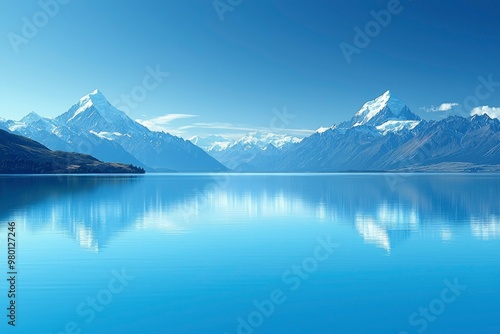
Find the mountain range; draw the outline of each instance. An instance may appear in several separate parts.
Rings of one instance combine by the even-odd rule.
[[[265,147],[256,152],[253,146],[253,154],[246,153],[242,145],[234,145],[219,146],[217,150],[205,148],[208,153],[222,161],[231,159],[232,165],[227,167],[244,172],[330,172],[353,171],[413,171],[444,172],[500,171],[500,121],[485,115],[475,115],[468,118],[453,116],[437,121],[425,121],[411,111],[406,104],[391,92],[387,91],[379,97],[364,104],[358,112],[349,120],[333,126],[320,128],[313,134],[301,140],[292,141],[280,149]],[[218,138],[218,142],[224,142],[224,138]]]
[[[438,121],[427,121],[414,114],[405,103],[389,91],[363,105],[349,120],[327,127],[320,128],[308,137],[302,138],[263,131],[251,132],[238,139],[231,139],[218,135],[203,137],[196,136],[187,140],[162,132],[155,132],[132,120],[127,115],[110,104],[100,91],[96,90],[82,98],[66,112],[53,119],[45,118],[31,112],[19,121],[0,120],[0,128],[36,140],[51,149],[90,154],[103,161],[116,161],[142,167],[149,171],[213,172],[227,171],[250,172],[337,172],[350,171],[445,172],[500,171],[500,120],[491,118],[486,114],[467,117],[451,116]]]
[[[6,121],[0,122],[0,126],[16,133],[37,141],[53,150],[58,150],[89,154],[103,161],[127,163],[142,167],[149,171],[213,172],[227,171],[226,167],[189,141],[163,132],[154,132],[129,118],[124,112],[111,105],[98,89],[83,97],[67,111],[54,119],[44,118],[33,112],[18,121]]]
[[[261,156],[265,157],[274,156],[300,142],[300,138],[282,134],[276,134],[264,131],[255,131],[249,133],[242,137],[236,140],[226,139],[221,136],[210,136],[203,138],[197,136],[190,138],[190,141],[202,148],[213,157],[232,170],[237,171],[245,171],[248,163]]]

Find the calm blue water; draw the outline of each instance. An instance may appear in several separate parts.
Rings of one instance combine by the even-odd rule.
[[[246,333],[500,333],[500,175],[379,175],[339,174],[335,175],[158,175],[132,176],[0,176],[0,269],[0,309],[7,308],[7,222],[15,221],[17,225],[17,327],[7,326],[6,310],[0,324],[0,333]]]

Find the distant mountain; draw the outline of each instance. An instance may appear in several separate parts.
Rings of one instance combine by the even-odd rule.
[[[486,115],[464,118],[456,116],[439,121],[426,122],[411,112],[409,108],[389,91],[381,96],[365,104],[350,120],[328,128],[321,128],[312,135],[273,156],[256,156],[247,162],[243,171],[280,172],[317,172],[340,171],[439,171],[446,172],[461,171],[500,170],[500,120],[490,118]]]
[[[189,139],[192,143],[201,148],[207,152],[214,151],[219,151],[223,150],[227,148],[234,143],[235,140],[227,139],[219,135],[209,135],[211,136],[202,137],[198,136],[194,136]]]
[[[0,174],[54,174],[77,173],[144,173],[143,169],[131,165],[127,165],[116,163],[104,163],[91,156],[87,155],[57,151],[51,151],[46,147],[39,143],[30,139],[1,130],[0,131]]]
[[[82,98],[65,113],[54,119],[44,118],[34,113],[29,114],[19,121],[0,120],[0,128],[9,130],[40,142],[51,149],[91,154],[104,161],[118,161],[146,168],[152,171],[214,172],[231,170],[241,172],[326,172],[349,171],[459,172],[468,171],[500,171],[500,120],[492,119],[485,114],[466,118],[453,116],[437,121],[425,121],[411,111],[406,104],[390,91],[366,103],[347,121],[327,127],[322,127],[308,137],[301,139],[288,135],[265,132],[252,132],[236,140],[221,136],[193,137],[188,141],[162,132],[154,132],[132,120],[124,113],[111,105],[101,93],[97,90]]]
[[[12,121],[6,123],[9,130],[38,141],[50,148],[56,150],[66,150],[75,152],[91,154],[104,161],[117,161],[137,165],[151,171],[215,172],[228,170],[224,166],[201,149],[190,142],[163,132],[154,132],[129,118],[126,114],[110,104],[98,89],[82,98],[66,112],[54,119],[43,118],[32,112],[17,123]]]
[[[189,140],[201,147],[213,157],[231,169],[237,171],[247,171],[252,168],[249,163],[258,157],[269,157],[278,154],[283,150],[301,141],[299,138],[282,134],[276,134],[263,131],[257,131],[249,133],[237,140],[233,140],[227,139],[221,136],[211,136],[203,138],[198,137],[194,137]]]
[[[4,119],[0,117],[0,130],[9,131],[8,127],[6,123],[7,121]]]

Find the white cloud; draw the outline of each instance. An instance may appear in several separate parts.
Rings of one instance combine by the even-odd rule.
[[[205,129],[230,131],[242,133],[251,132],[261,131],[277,133],[284,133],[297,136],[303,137],[311,134],[315,132],[314,130],[304,129],[298,129],[282,128],[274,129],[263,127],[252,127],[230,124],[232,123],[219,123],[216,122],[212,123],[194,123],[190,125],[179,127],[179,130]]]
[[[491,118],[495,118],[500,119],[500,107],[494,107],[484,106],[480,106],[482,107],[477,107],[471,110],[471,116],[476,115],[481,115],[486,114]]]
[[[172,122],[179,119],[185,119],[189,118],[198,117],[198,115],[184,114],[168,114],[166,115],[157,117],[150,119],[144,120],[140,119],[136,119],[136,123],[137,122],[146,127],[152,131],[163,131],[168,132],[172,130],[165,125],[167,125]]]
[[[443,103],[437,107],[433,106],[429,107],[422,107],[421,109],[426,111],[427,112],[444,112],[449,111],[456,107],[460,106],[459,105],[458,103]]]
[[[151,131],[166,132],[179,137],[188,138],[195,135],[204,136],[217,134],[221,134],[227,137],[232,137],[239,138],[249,132],[257,132],[261,131],[277,133],[277,134],[284,133],[302,138],[315,132],[313,130],[305,129],[296,129],[282,128],[274,129],[263,127],[254,127],[229,123],[217,122],[196,122],[189,124],[174,126],[171,123],[176,120],[197,117],[197,115],[183,114],[169,114],[167,115],[149,119],[136,119],[136,122],[146,127]]]

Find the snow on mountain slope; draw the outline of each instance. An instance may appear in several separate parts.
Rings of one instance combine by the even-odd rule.
[[[398,98],[390,91],[386,91],[385,93],[375,99],[365,103],[357,113],[349,120],[338,125],[339,130],[344,130],[364,126],[371,126],[376,127],[381,126],[387,122],[386,126],[381,127],[382,132],[386,134],[390,132],[398,131],[408,128],[406,127],[394,126],[391,131],[390,127],[391,123],[387,123],[389,121],[421,121],[420,117],[411,112],[404,102]]]
[[[390,120],[378,126],[376,126],[376,129],[382,133],[384,135],[385,135],[390,132],[394,132],[393,133],[401,131],[405,129],[411,130],[417,126],[421,121],[408,121]]]
[[[122,162],[142,167],[149,170],[170,171],[195,171],[199,172],[226,171],[225,167],[201,149],[190,142],[166,133],[154,132],[129,118],[124,112],[111,105],[98,89],[84,96],[66,112],[53,119],[47,119],[31,113],[18,122],[10,123],[10,130],[40,142],[53,150],[63,150],[91,154],[101,160],[111,162]]]
[[[0,117],[0,129],[4,130],[9,131],[7,123],[7,120],[4,119]]]
[[[279,149],[286,147],[291,144],[299,143],[302,139],[296,137],[283,134],[277,134],[264,131],[253,131],[236,140],[229,139],[219,135],[215,135],[204,137],[195,136],[189,139],[191,142],[209,152],[218,152],[230,149],[234,149],[251,150],[249,149],[265,150],[270,144]]]
[[[391,110],[394,115],[398,116],[405,107],[405,103],[392,94],[389,90],[382,95],[375,99],[364,104],[360,110],[355,114],[352,121],[356,122],[352,126],[354,127],[366,124],[382,111],[387,108]]]
[[[206,137],[194,136],[188,139],[193,143],[207,152],[212,151],[220,151],[225,149],[235,142],[231,139],[227,139],[219,135],[211,135]]]
[[[340,123],[331,127],[321,127],[314,132],[321,134],[331,131],[338,133],[345,133],[347,130],[355,128],[363,132],[378,132],[382,135],[386,135],[390,133],[394,133],[405,130],[411,130],[421,121],[420,117],[411,112],[404,102],[395,96],[392,92],[388,90],[383,94],[375,99],[367,102],[363,105],[359,111],[355,113],[351,120]]]
[[[211,147],[207,152],[219,161],[228,167],[234,170],[242,170],[241,166],[248,166],[254,158],[261,156],[270,157],[276,155],[285,150],[300,142],[302,139],[289,135],[272,133],[265,131],[254,131],[247,134],[235,141],[231,141],[227,139],[223,142],[218,142],[212,143]],[[223,147],[221,143],[225,144]],[[220,138],[215,139],[220,140]]]
[[[251,132],[236,141],[232,146],[239,144],[245,147],[249,147],[256,146],[263,150],[266,147],[270,144],[279,149],[291,144],[297,143],[301,141],[299,138],[283,134],[277,134],[273,133],[256,131],[257,132]]]
[[[88,131],[92,130],[97,133],[105,132],[110,133],[142,133],[146,132],[146,128],[131,119],[122,111],[111,105],[101,92],[96,89],[91,93],[86,95],[80,99],[78,103],[74,105],[65,113],[56,118],[57,121],[69,127],[84,129]]]
[[[336,125],[329,127],[321,127],[316,130],[315,133],[317,133],[321,134],[326,132],[330,130],[334,130],[336,129]]]

